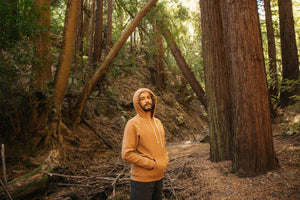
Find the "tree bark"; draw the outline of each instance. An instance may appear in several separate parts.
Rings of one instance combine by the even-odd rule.
[[[96,20],[96,24],[94,42],[94,51],[93,62],[95,65],[99,64],[101,60],[102,48],[102,41],[103,23],[103,0],[97,0]]]
[[[90,29],[89,50],[89,65],[92,69],[93,63],[93,56],[94,40],[94,35],[95,19],[95,0],[92,0],[91,11],[91,20]]]
[[[220,1],[216,0],[200,0],[201,14],[202,44],[203,57],[205,76],[205,85],[207,100],[207,105],[208,119],[210,138],[210,159],[215,162],[227,160],[231,159],[232,147],[230,143],[232,137],[230,123],[230,103],[229,78],[228,65],[225,48],[225,43],[223,33],[221,9]]]
[[[82,61],[82,59],[83,51],[82,53],[83,47],[83,0],[78,0],[80,1],[79,6],[78,16],[76,32],[75,49],[75,53],[76,55],[74,61],[75,70],[79,69],[78,68],[79,63],[83,62]]]
[[[83,90],[77,102],[77,103],[76,107],[72,110],[74,111],[72,115],[73,118],[75,123],[79,123],[81,120],[81,115],[85,104],[89,95],[91,94],[92,90],[96,85],[99,80],[104,74],[108,68],[112,61],[116,56],[118,52],[122,47],[128,38],[130,36],[137,26],[142,19],[150,10],[157,2],[159,0],[150,0],[142,9],[129,25],[124,31],[109,53],[106,57],[105,59],[88,84]]]
[[[169,47],[171,50],[172,54],[181,70],[186,79],[187,79],[193,90],[196,94],[200,101],[202,103],[206,110],[207,110],[207,102],[204,91],[195,77],[193,73],[186,62],[180,50],[177,46],[176,42],[172,39],[171,33],[169,30],[163,29],[166,27],[162,27],[162,31],[164,37],[167,42]]]
[[[65,22],[64,29],[63,41],[62,50],[59,61],[58,67],[55,78],[54,89],[54,101],[55,107],[60,114],[60,112],[62,103],[63,103],[64,96],[68,81],[71,65],[74,49],[77,20],[78,18],[78,13],[80,1],[76,0],[69,0],[67,6]]]
[[[289,105],[294,102],[289,98],[297,93],[299,88],[295,83],[288,89],[289,85],[291,85],[290,81],[296,81],[299,76],[299,64],[297,52],[297,47],[295,37],[294,21],[293,17],[292,6],[292,0],[278,0],[279,13],[280,27],[281,49],[282,61],[282,84],[280,94],[280,104],[283,108]]]
[[[233,134],[233,150],[232,167],[233,171],[242,176],[253,176],[264,173],[275,168],[277,164],[274,151],[271,123],[269,100],[264,63],[260,30],[257,8],[257,4],[255,0],[242,0],[238,1],[222,0],[223,23],[226,41],[226,52],[228,52],[229,72],[229,83],[231,99],[231,126]]]
[[[276,50],[273,25],[272,17],[272,13],[270,4],[270,0],[264,0],[265,18],[266,22],[267,34],[268,46],[269,66],[270,81],[269,86],[270,96],[275,102],[276,103],[278,96],[278,80],[277,75],[276,56]]]
[[[159,27],[158,28],[156,22],[157,20],[154,16],[153,23],[154,39],[154,43],[156,51],[155,56],[155,83],[156,87],[158,90],[162,90],[163,82],[164,67],[163,66],[163,44],[161,32],[160,28]]]
[[[107,31],[106,44],[106,54],[107,56],[111,48],[112,44],[112,14],[113,0],[108,0],[108,9],[107,14],[108,12],[107,19],[107,28],[106,33]]]
[[[39,27],[38,31],[36,35],[35,44],[36,49],[35,50],[35,59],[32,67],[33,71],[33,76],[31,80],[31,84],[34,90],[42,92],[45,94],[48,92],[48,82],[52,79],[51,66],[51,59],[50,52],[51,48],[50,35],[50,0],[36,0],[36,4],[38,8],[40,13],[40,17],[37,23],[38,23]]]

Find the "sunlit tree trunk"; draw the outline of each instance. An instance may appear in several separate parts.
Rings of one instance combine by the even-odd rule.
[[[38,22],[39,28],[35,37],[35,59],[32,67],[33,71],[33,76],[31,82],[31,86],[36,90],[42,92],[46,94],[48,91],[48,82],[52,79],[51,68],[51,56],[50,52],[51,48],[50,37],[50,0],[36,0],[36,4],[38,9],[40,13],[40,17]]]
[[[277,164],[274,151],[270,112],[269,100],[264,63],[262,45],[256,0],[242,0],[238,1],[222,0],[223,24],[226,41],[226,50],[228,54],[229,68],[229,84],[231,99],[231,126],[233,134],[233,147],[232,170],[242,176],[253,176],[264,173],[275,168]]]
[[[278,80],[277,75],[276,56],[276,51],[275,42],[273,25],[272,14],[270,3],[270,0],[264,0],[265,18],[266,22],[267,34],[268,46],[269,66],[269,70],[270,78],[269,87],[270,95],[273,100],[276,103],[278,96]]]
[[[95,64],[99,64],[101,60],[102,48],[102,41],[103,23],[103,0],[97,0],[96,18],[96,24],[94,42],[94,50],[93,63]]]
[[[108,54],[111,48],[112,44],[112,14],[113,0],[108,0],[108,9],[107,13],[108,11],[107,18],[107,27],[106,34],[107,32],[106,43],[106,55]]]
[[[221,10],[220,1],[216,0],[200,0],[201,14],[202,45],[203,53],[203,57],[205,76],[205,85],[207,100],[207,106],[210,140],[210,159],[217,162],[231,159],[231,146],[230,142],[232,137],[230,123],[230,101],[228,65],[225,48],[225,43],[223,33]]]
[[[126,41],[138,25],[139,23],[142,19],[151,9],[156,3],[159,0],[150,0],[142,9],[124,31],[109,53],[106,57],[105,59],[88,84],[83,90],[77,102],[76,106],[73,110],[72,115],[73,121],[78,124],[81,120],[81,116],[83,109],[88,97],[91,93],[93,88],[95,87],[99,80],[104,74],[115,57]]]
[[[54,91],[54,97],[55,109],[56,107],[58,113],[60,113],[61,106],[63,102],[65,92],[68,82],[73,54],[74,53],[74,49],[76,29],[77,22],[78,18],[78,14],[80,3],[80,1],[76,0],[69,0],[67,6],[65,22],[64,29],[63,40],[62,51],[60,55],[58,67],[55,78]]]
[[[282,84],[280,92],[280,106],[284,107],[294,102],[289,98],[294,95],[298,93],[299,86],[295,85],[289,86],[291,81],[296,81],[299,76],[299,65],[295,35],[294,22],[292,8],[292,0],[278,0],[279,13],[280,25],[281,50],[282,60]]]
[[[168,45],[171,50],[172,54],[176,61],[183,74],[189,83],[193,90],[196,94],[198,98],[205,108],[206,110],[207,108],[207,103],[205,93],[203,89],[195,77],[192,71],[185,60],[181,52],[176,43],[172,38],[173,38],[170,31],[163,28],[166,28],[164,27],[161,28],[163,29],[162,31],[163,35],[168,44]]]

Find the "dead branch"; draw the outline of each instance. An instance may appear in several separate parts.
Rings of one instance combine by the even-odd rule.
[[[11,200],[12,200],[12,198],[7,188],[7,184],[6,171],[5,156],[4,144],[2,144],[1,147],[1,153],[2,161],[3,177],[3,182],[0,178],[0,183],[2,186],[5,192],[6,197]]]
[[[3,176],[3,181],[7,188],[7,183],[6,172],[5,157],[5,155],[4,144],[1,145],[1,150],[2,162]]]

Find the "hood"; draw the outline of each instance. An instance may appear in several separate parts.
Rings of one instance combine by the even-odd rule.
[[[142,117],[146,117],[146,113],[142,108],[139,103],[139,95],[143,92],[148,92],[153,95],[153,100],[152,104],[154,105],[153,109],[154,108],[151,114],[152,119],[153,118],[155,113],[157,103],[157,99],[153,92],[149,89],[145,88],[141,88],[139,89],[135,92],[135,93],[133,97],[133,103],[135,110],[139,116],[140,115]]]

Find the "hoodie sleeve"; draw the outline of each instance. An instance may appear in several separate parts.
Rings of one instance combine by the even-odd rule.
[[[121,155],[122,153],[122,159],[130,163],[143,168],[148,169],[153,169],[155,165],[155,160],[152,159],[136,151],[136,146],[137,148],[139,137],[138,139],[138,134],[135,127],[132,122],[133,121],[128,121],[128,122],[125,128],[122,145],[122,150]]]

